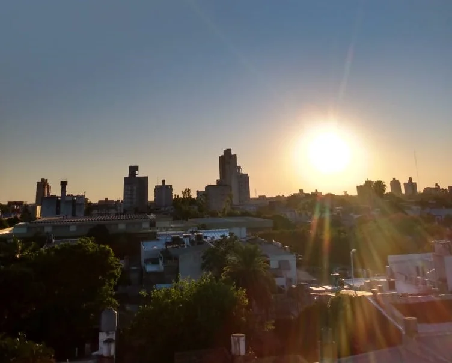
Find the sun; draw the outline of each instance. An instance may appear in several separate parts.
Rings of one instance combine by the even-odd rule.
[[[308,150],[308,155],[309,161],[315,169],[324,174],[335,174],[344,171],[350,163],[350,149],[348,145],[340,135],[333,131],[326,131],[315,135],[309,143]]]

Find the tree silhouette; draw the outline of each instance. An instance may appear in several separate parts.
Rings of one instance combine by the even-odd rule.
[[[250,300],[260,307],[268,307],[271,301],[272,291],[275,287],[275,282],[269,271],[269,267],[267,259],[257,245],[247,244],[239,244],[228,257],[228,261],[223,274],[224,278],[232,280],[237,286],[245,289]]]
[[[374,192],[377,197],[382,198],[383,198],[384,195],[386,191],[386,186],[385,182],[381,180],[378,180],[374,182],[372,187]]]

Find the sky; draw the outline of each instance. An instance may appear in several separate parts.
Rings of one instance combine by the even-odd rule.
[[[140,174],[149,176],[149,195],[152,200],[153,185],[164,178],[178,194],[185,187],[200,191],[218,178],[218,157],[227,147],[237,154],[239,163],[250,178],[251,195],[287,195],[299,189],[338,193],[356,193],[356,186],[366,179],[390,181],[394,176],[404,182],[411,175],[421,188],[438,183],[442,186],[452,185],[452,4],[451,0],[330,0],[227,0],[141,0],[53,1],[20,0],[1,2],[0,12],[0,200],[34,200],[36,181],[46,177],[57,194],[60,179],[68,179],[68,193],[85,194],[92,200],[110,198],[121,199],[128,165],[140,165]],[[306,157],[312,135],[326,128],[333,129],[347,144],[351,152],[350,164],[340,174],[322,174]]]

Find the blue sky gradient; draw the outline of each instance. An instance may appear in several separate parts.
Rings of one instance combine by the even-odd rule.
[[[439,182],[443,187],[452,184],[452,2],[448,0],[365,1],[361,0],[325,1],[275,0],[47,1],[21,0],[0,3],[0,150],[1,154],[0,201],[23,199],[33,201],[37,179],[46,176],[57,193],[60,179],[68,178],[68,192],[85,193],[91,199],[122,198],[122,179],[131,163],[140,165],[140,175],[149,175],[150,195],[155,181],[165,178],[178,192],[184,188],[200,189],[218,179],[218,156],[228,147],[238,154],[239,162],[250,177],[252,194],[287,194],[300,189],[340,193],[345,190],[355,194],[355,185],[367,178],[389,181],[393,176],[405,181],[410,175],[417,179],[413,153],[417,153],[421,188]],[[308,125],[322,124],[331,117],[350,137],[355,153],[367,156],[344,176],[333,178],[318,175],[294,156]]]

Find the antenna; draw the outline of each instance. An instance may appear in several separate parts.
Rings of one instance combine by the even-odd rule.
[[[420,184],[419,173],[418,169],[418,165],[416,152],[414,149],[414,158],[416,170],[417,176],[417,182],[419,186]]]

